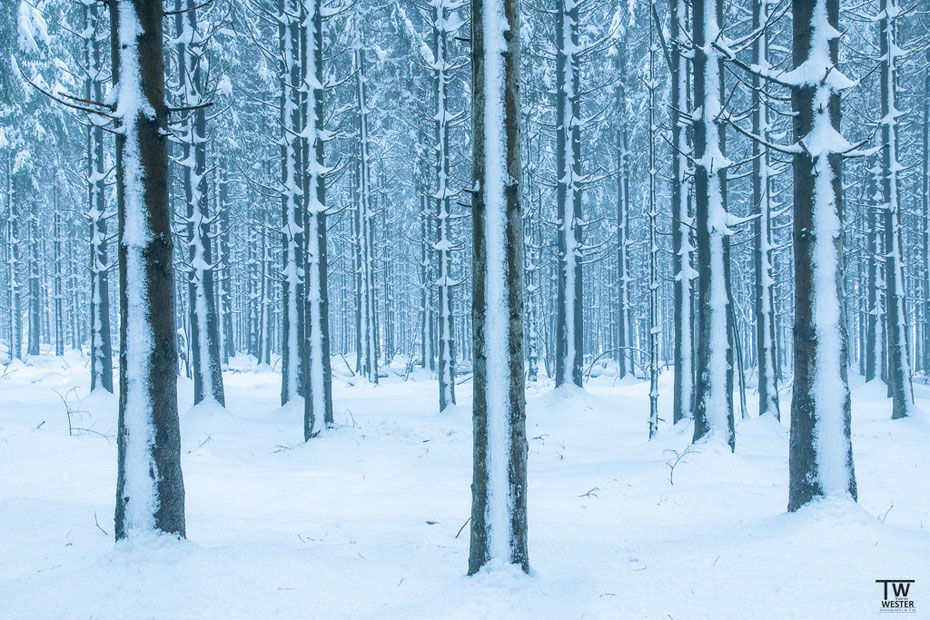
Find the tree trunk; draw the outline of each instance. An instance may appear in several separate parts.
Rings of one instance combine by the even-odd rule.
[[[472,193],[473,236],[473,293],[474,399],[473,403],[474,453],[469,574],[475,574],[486,565],[516,564],[528,572],[526,504],[526,467],[525,400],[522,313],[523,232],[520,199],[521,184],[519,72],[520,58],[519,2],[515,0],[472,0],[471,11],[473,187],[480,188]]]
[[[573,0],[559,0],[557,8],[556,41],[556,129],[557,136],[556,155],[557,178],[556,182],[559,268],[556,335],[556,387],[571,383],[582,387],[583,344],[583,296],[581,255],[582,233],[581,192],[578,184],[580,180],[580,81],[578,20],[579,14],[578,3]]]
[[[304,439],[308,440],[333,421],[328,309],[327,279],[328,265],[327,248],[325,183],[323,94],[325,79],[323,72],[322,6],[320,0],[303,0],[301,37],[303,84],[306,91],[302,103],[302,124],[306,138],[303,144],[305,223],[305,290],[307,305],[305,309],[305,380]]]
[[[167,115],[164,89],[162,9],[161,0],[111,0],[110,9],[114,83],[120,84],[116,112],[123,130],[117,137],[117,198],[119,214],[120,322],[120,388],[118,434],[118,472],[114,534],[117,540],[154,531],[185,536],[184,497],[177,404],[174,290],[166,147]]]
[[[298,11],[293,0],[279,0],[280,23],[278,28],[280,56],[279,72],[281,83],[280,112],[282,128],[281,160],[282,194],[282,238],[283,264],[282,307],[282,372],[281,405],[288,403],[301,393],[301,362],[300,347],[304,340],[304,287],[302,278],[304,258],[303,251],[304,238],[302,226],[303,194],[300,184],[304,178],[299,172],[301,166],[300,129],[300,98],[301,74]]]
[[[794,511],[820,496],[857,496],[850,438],[850,397],[848,389],[846,331],[842,318],[843,300],[843,251],[841,160],[845,142],[840,135],[840,89],[849,82],[836,70],[839,0],[793,0],[793,61],[797,70],[792,95],[794,140],[806,148],[793,156],[794,186],[795,301],[794,376],[789,452],[789,511]],[[834,76],[830,81],[820,79],[823,75]],[[814,81],[805,76],[817,76]]]
[[[695,421],[693,442],[708,436],[717,436],[735,449],[733,402],[733,360],[729,276],[729,235],[725,193],[726,169],[730,163],[723,154],[722,100],[722,57],[712,44],[719,37],[722,3],[714,0],[693,0],[694,78],[695,105],[701,110],[694,122],[694,144],[697,248],[699,269],[699,328],[697,380],[694,417]]]
[[[686,20],[687,8],[684,0],[670,0],[669,26],[670,30],[671,95],[670,118],[672,145],[672,177],[671,184],[674,291],[674,353],[673,423],[692,417],[692,405],[694,386],[693,331],[694,324],[691,303],[691,281],[693,277],[691,234],[688,207],[687,176],[690,165],[687,152],[687,144],[682,116],[687,110],[688,72],[687,58],[681,52],[679,45],[681,34],[680,21]]]
[[[776,364],[774,320],[774,280],[772,270],[772,243],[771,220],[770,165],[768,149],[755,140],[752,143],[753,154],[752,183],[753,204],[760,212],[754,223],[753,253],[754,261],[754,300],[756,324],[756,341],[758,373],[759,415],[769,414],[780,420]],[[752,115],[753,133],[769,143],[769,132],[768,103],[762,99],[765,94],[762,80],[756,75],[752,75],[752,92],[753,111]],[[756,66],[768,68],[768,51],[769,29],[767,28],[753,44],[753,61]],[[768,5],[765,0],[753,2],[753,29],[759,29],[769,21]]]
[[[899,174],[901,167],[897,157],[898,143],[898,117],[901,113],[897,108],[897,76],[896,59],[900,52],[897,46],[897,16],[900,10],[895,0],[881,0],[880,38],[881,66],[881,83],[882,137],[884,146],[882,150],[883,168],[882,183],[884,223],[887,345],[888,375],[893,404],[892,418],[897,419],[909,416],[913,409],[913,398],[911,381],[911,370],[907,346],[907,329],[904,272],[901,244],[901,206],[899,200]]]
[[[434,83],[436,112],[434,116],[434,126],[436,157],[436,189],[432,196],[436,202],[436,243],[434,247],[436,252],[438,277],[437,288],[439,306],[438,327],[438,364],[439,408],[440,412],[449,406],[455,404],[455,359],[453,325],[451,262],[451,197],[453,193],[448,186],[450,179],[449,124],[451,117],[448,107],[447,85],[451,77],[446,73],[449,66],[447,58],[448,46],[448,11],[443,0],[435,2],[433,28]]]

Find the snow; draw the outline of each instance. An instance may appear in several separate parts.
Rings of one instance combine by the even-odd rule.
[[[468,530],[455,537],[470,514],[471,451],[470,384],[460,386],[460,406],[436,414],[436,381],[384,380],[381,386],[334,384],[337,428],[305,445],[301,440],[302,412],[299,405],[279,409],[280,375],[238,364],[225,377],[229,409],[192,409],[191,382],[179,381],[188,540],[113,545],[116,397],[98,392],[88,398],[89,377],[84,358],[70,352],[65,358],[35,357],[30,366],[16,362],[0,380],[0,603],[3,618],[241,617],[322,618],[642,618],[876,618],[882,594],[876,578],[913,578],[918,588],[930,580],[930,495],[927,490],[930,387],[915,384],[918,416],[893,422],[883,386],[853,377],[853,436],[861,505],[830,498],[787,515],[788,422],[766,416],[737,422],[737,451],[704,445],[676,466],[673,485],[669,483],[669,450],[683,451],[690,443],[690,425],[665,426],[651,443],[646,440],[649,383],[613,384],[613,377],[594,380],[582,391],[553,393],[545,380],[528,393],[530,577],[515,569],[467,576]],[[75,425],[101,433],[68,433],[64,409],[56,393],[74,388]],[[660,382],[662,418],[670,419],[672,372],[663,372]]]
[[[18,6],[17,17],[18,45],[19,49],[28,54],[38,53],[41,47],[49,45],[51,40],[48,31],[48,25],[41,12],[27,1],[21,1]]]

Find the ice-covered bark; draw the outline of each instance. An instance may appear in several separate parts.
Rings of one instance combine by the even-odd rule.
[[[580,93],[579,7],[576,0],[558,0],[556,11],[556,194],[559,270],[556,328],[556,387],[571,383],[582,386],[583,338],[583,313],[581,249],[582,239],[582,204],[579,184],[581,180]]]
[[[726,168],[731,164],[724,156],[722,106],[722,54],[716,46],[719,42],[722,4],[719,0],[694,0],[693,6],[694,78],[694,114],[695,218],[699,272],[699,336],[697,352],[696,387],[694,414],[694,442],[709,436],[728,443],[732,450],[735,445],[733,410],[733,356],[730,299],[728,216],[725,201]]]
[[[897,109],[898,90],[897,77],[898,58],[904,54],[897,44],[897,34],[901,12],[896,0],[881,0],[881,12],[879,16],[879,29],[881,60],[881,109],[882,113],[883,167],[882,182],[885,250],[884,259],[885,272],[888,378],[893,404],[892,417],[896,419],[911,415],[913,408],[910,359],[908,350],[904,271],[903,267],[901,217],[902,206],[900,200],[899,178],[903,168],[898,159],[898,124],[902,112]]]
[[[515,0],[473,0],[471,7],[473,178],[472,206],[473,226],[473,289],[474,395],[473,408],[474,448],[469,575],[488,565],[495,567],[516,564],[528,571],[526,504],[526,458],[522,282],[523,236],[520,200],[521,185],[519,70],[520,55],[519,2]]]
[[[794,375],[789,454],[789,512],[821,496],[857,496],[850,438],[850,397],[847,379],[847,338],[842,313],[844,305],[841,155],[851,147],[840,133],[840,92],[852,83],[837,70],[839,0],[793,0],[793,68],[782,80],[791,85],[795,140],[800,147],[793,157],[794,183],[795,302]]]
[[[171,232],[167,188],[166,111],[164,90],[162,6],[161,0],[114,0],[110,2],[111,35],[116,97],[114,114],[119,120],[116,167],[119,220],[120,312],[120,388],[118,434],[118,470],[115,519],[116,540],[160,531],[183,536],[185,532],[183,481],[180,462],[180,442],[176,395],[177,362]]]

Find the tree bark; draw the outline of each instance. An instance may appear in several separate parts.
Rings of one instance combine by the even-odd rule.
[[[837,152],[841,110],[839,92],[842,81],[836,70],[838,51],[837,37],[820,25],[827,21],[834,30],[838,22],[839,0],[792,0],[794,67],[803,67],[792,91],[794,140],[806,147],[793,157],[794,186],[795,304],[794,356],[794,377],[789,450],[789,511],[794,511],[818,497],[847,494],[856,499],[856,487],[850,438],[850,399],[847,377],[847,341],[843,311],[843,253],[841,155]],[[804,75],[836,75],[832,81],[818,79],[812,83]],[[836,132],[830,141],[816,140],[829,132]]]
[[[471,7],[471,51],[472,71],[473,187],[480,188],[472,193],[473,237],[473,335],[474,377],[473,423],[474,453],[470,549],[468,574],[475,574],[489,563],[515,564],[528,571],[526,504],[526,467],[525,400],[523,338],[523,289],[522,282],[523,250],[522,216],[520,198],[521,180],[519,72],[520,58],[520,20],[518,0],[473,0]]]
[[[115,83],[121,85],[117,110],[124,131],[117,137],[117,199],[119,215],[120,321],[120,388],[118,434],[118,470],[115,519],[115,535],[117,540],[152,530],[185,536],[184,497],[177,404],[174,288],[170,215],[168,202],[167,117],[164,88],[162,4],[160,0],[115,0],[110,2],[111,36]]]

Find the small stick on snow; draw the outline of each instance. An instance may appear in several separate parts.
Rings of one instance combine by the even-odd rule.
[[[105,531],[100,525],[95,511],[94,515],[96,528],[97,527],[104,535],[109,536],[108,532]]]
[[[464,529],[467,524],[471,521],[471,517],[469,517],[466,521],[461,527],[454,538],[457,539],[460,535]]]

